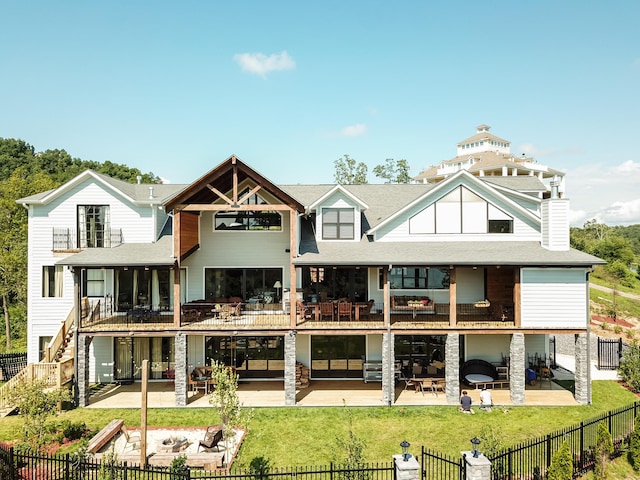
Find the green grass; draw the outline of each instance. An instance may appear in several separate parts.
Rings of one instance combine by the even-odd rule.
[[[477,411],[476,415],[460,415],[456,406],[408,407],[348,407],[353,415],[354,432],[367,443],[365,453],[367,461],[387,461],[394,454],[401,453],[400,442],[407,439],[411,444],[410,452],[418,455],[421,445],[450,455],[459,456],[460,451],[470,449],[470,438],[479,436],[483,426],[491,425],[506,446],[593,418],[599,414],[634,402],[637,398],[614,381],[593,381],[593,404],[573,407],[509,407],[508,414],[497,408],[491,412]],[[237,464],[248,465],[254,457],[267,457],[273,466],[306,465],[321,465],[341,457],[336,450],[336,436],[346,438],[348,431],[348,416],[344,407],[315,408],[290,407],[286,408],[256,408]],[[151,409],[148,413],[148,426],[204,426],[218,422],[215,410],[211,408],[191,409]],[[94,431],[98,431],[114,418],[123,418],[127,426],[138,426],[141,418],[139,409],[79,409],[61,413],[61,417],[76,422],[81,421]],[[0,440],[9,440],[21,437],[21,420],[20,416],[10,416],[0,420]]]

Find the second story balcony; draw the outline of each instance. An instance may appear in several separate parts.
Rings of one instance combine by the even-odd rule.
[[[71,251],[89,248],[111,248],[119,245],[123,243],[123,236],[122,229],[115,228],[107,230],[93,230],[84,232],[80,235],[76,228],[58,227],[54,227],[52,234],[52,251]]]

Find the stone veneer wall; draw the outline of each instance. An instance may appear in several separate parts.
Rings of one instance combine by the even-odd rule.
[[[383,393],[382,400],[385,405],[393,405],[395,398],[395,371],[393,359],[395,358],[394,345],[394,334],[389,332],[383,333],[382,348],[382,391]]]
[[[589,339],[587,333],[582,333],[575,336],[575,393],[574,395],[577,402],[581,404],[587,404],[591,403],[590,376],[589,374],[590,364],[588,343]]]
[[[188,399],[188,364],[187,360],[188,356],[188,349],[187,336],[182,333],[177,333],[175,339],[175,396],[176,406],[182,407],[187,405]]]
[[[452,404],[459,404],[460,390],[460,335],[457,333],[449,333],[446,338],[445,351],[445,358],[446,368],[445,372],[446,386],[446,395],[447,403]]]
[[[90,343],[86,335],[79,335],[77,338],[77,363],[78,361],[77,370],[76,386],[77,390],[77,402],[80,407],[85,407],[89,405],[89,349]]]
[[[291,406],[296,405],[296,331],[290,331],[285,335],[284,352],[284,360],[285,364],[284,377],[285,401],[285,405]]]
[[[525,385],[526,381],[525,368],[525,336],[521,333],[512,334],[510,349],[509,376],[510,384],[510,397],[514,405],[524,405],[525,401]]]

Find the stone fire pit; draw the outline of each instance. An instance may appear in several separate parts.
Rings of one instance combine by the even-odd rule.
[[[189,442],[187,438],[183,437],[169,437],[159,442],[157,446],[157,451],[160,453],[175,453],[179,452],[183,450],[188,446]]]

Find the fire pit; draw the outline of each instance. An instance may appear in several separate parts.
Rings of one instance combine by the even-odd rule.
[[[183,437],[170,437],[159,442],[157,452],[167,453],[171,452],[176,453],[181,451],[185,449],[188,445],[188,439]]]

